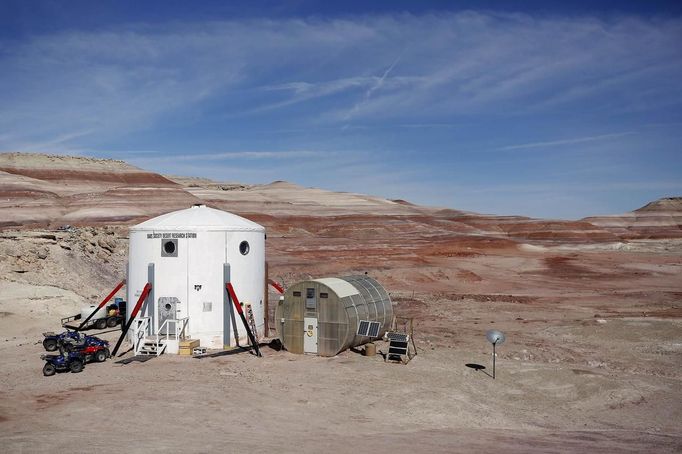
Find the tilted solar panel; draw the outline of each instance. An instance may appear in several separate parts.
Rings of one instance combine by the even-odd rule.
[[[371,322],[369,327],[368,334],[366,334],[370,337],[377,337],[379,333],[381,327],[381,323],[379,322]]]
[[[358,328],[357,334],[361,336],[367,336],[370,324],[370,321],[360,320]]]

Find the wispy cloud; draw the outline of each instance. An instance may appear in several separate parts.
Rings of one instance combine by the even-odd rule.
[[[616,133],[566,139],[550,141],[535,142],[515,145],[504,146],[495,149],[495,151],[506,151],[526,149],[555,147],[568,145],[579,144],[590,142],[608,140],[618,138],[635,134],[634,130],[629,132]]]
[[[652,181],[667,181],[680,168],[678,127],[644,127],[661,119],[678,120],[682,101],[682,17],[619,16],[601,17],[469,12],[433,14],[369,14],[359,17],[271,18],[204,21],[198,17],[163,23],[111,24],[107,27],[62,30],[12,39],[0,38],[0,149],[121,157],[154,170],[240,179],[297,179],[302,183],[411,199],[410,194],[423,194],[422,203],[447,198],[457,205],[456,188],[441,190],[453,180],[470,181],[494,174],[495,181],[511,183],[521,173],[528,184],[548,185],[542,176],[576,168],[558,153],[510,153],[523,150],[558,149],[601,151],[581,154],[582,167],[608,166],[626,142],[629,147],[618,164],[627,178],[637,182],[644,170]],[[526,210],[523,202],[513,202],[501,192],[485,193],[502,204]],[[647,153],[655,153],[655,158],[637,159]]]
[[[210,153],[202,153],[182,154],[165,157],[160,157],[148,158],[152,160],[163,159],[167,159],[175,161],[194,161],[199,160],[212,161],[236,159],[253,160],[259,160],[266,159],[270,160],[287,159],[307,158],[316,157],[328,157],[333,154],[329,152],[302,150],[289,150],[287,151],[238,151]]]
[[[30,135],[21,137],[14,134],[5,134],[0,137],[0,150],[8,151],[31,152],[40,152],[58,154],[81,154],[82,150],[78,147],[69,145],[69,143],[76,139],[88,136],[94,131],[86,130],[84,131],[77,131],[62,133],[54,137],[31,137]]]
[[[365,92],[365,99],[371,98],[372,93],[378,90],[383,86],[386,79],[398,63],[401,58],[397,58],[384,72],[382,76],[376,79],[372,86]]]
[[[220,111],[224,116],[259,115],[305,103],[316,103],[307,118],[332,123],[375,117],[431,119],[436,114],[464,114],[521,110],[608,95],[607,108],[622,108],[631,105],[682,102],[682,94],[674,88],[682,74],[682,20],[672,19],[619,18],[609,21],[587,18],[566,19],[468,12],[441,15],[369,16],[355,22],[347,19],[311,20],[290,19],[128,26],[101,31],[64,31],[5,46],[1,56],[0,93],[3,99],[0,129],[56,135],[69,127],[112,135],[151,127],[167,115],[209,107],[216,97],[227,100]],[[656,90],[633,90],[633,83],[645,83]]]

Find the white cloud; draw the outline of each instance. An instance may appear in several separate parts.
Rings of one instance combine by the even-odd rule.
[[[585,108],[606,109],[648,108],[661,104],[682,102],[678,81],[682,78],[682,20],[620,17],[609,21],[586,17],[568,19],[468,12],[452,14],[413,16],[408,14],[364,17],[353,20],[293,19],[126,26],[103,31],[67,31],[38,36],[24,43],[2,43],[0,90],[3,100],[0,129],[18,131],[21,136],[58,135],[69,130],[86,130],[111,136],[152,126],[167,115],[198,109],[218,98],[224,99],[223,115],[261,114],[303,103],[315,103],[308,119],[334,123],[378,117],[424,119],[443,114],[514,113],[592,99],[601,101]]]
[[[284,151],[236,151],[209,153],[197,152],[181,154],[175,154],[168,156],[142,157],[134,159],[137,164],[153,165],[165,162],[202,161],[220,161],[239,160],[261,160],[265,159],[270,160],[298,159],[309,158],[328,158],[336,153],[306,150],[286,150]]]
[[[495,151],[506,151],[537,148],[545,148],[577,144],[598,141],[613,139],[635,134],[635,132],[626,132],[583,137],[541,142],[536,142],[514,145],[500,147],[495,149]]]

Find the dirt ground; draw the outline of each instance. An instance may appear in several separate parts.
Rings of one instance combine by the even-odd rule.
[[[112,362],[88,366],[82,374],[60,374],[47,380],[40,377],[34,359],[23,360],[12,373],[25,380],[3,380],[3,446],[10,452],[35,452],[44,449],[109,452],[121,450],[129,452],[356,452],[366,447],[378,452],[462,452],[495,446],[514,452],[563,452],[582,449],[627,452],[674,452],[679,449],[679,379],[669,378],[654,381],[640,374],[618,373],[593,368],[500,359],[496,380],[465,366],[467,362],[488,363],[485,345],[473,352],[445,348],[425,349],[407,366],[384,363],[379,356],[368,358],[349,351],[335,358],[317,358],[264,349],[265,356],[260,359],[245,353],[196,359],[165,356],[142,363],[119,364]],[[25,349],[29,358],[37,356],[41,348],[32,345]]]
[[[359,194],[337,193],[280,182],[252,186],[157,175],[117,161],[73,157],[0,153],[0,451],[11,453],[58,452],[259,452],[310,453],[495,452],[528,453],[577,452],[682,452],[682,197],[664,198],[625,215],[596,217],[575,221],[540,220],[514,216],[496,216],[425,207]],[[42,332],[60,330],[59,318],[77,313],[83,305],[101,300],[125,275],[129,226],[150,217],[199,203],[243,215],[266,227],[269,276],[287,286],[302,279],[369,273],[390,292],[396,315],[413,318],[418,355],[407,365],[384,363],[381,354],[370,358],[349,350],[333,358],[297,355],[264,346],[262,359],[247,351],[213,352],[200,359],[165,355],[145,362],[129,361],[131,352],[103,363],[88,365],[82,373],[42,377]],[[497,352],[496,380],[491,379],[492,352],[484,332],[495,327],[508,336]],[[121,331],[114,329],[101,335],[114,342]]]
[[[367,449],[376,452],[470,452],[476,449],[503,449],[509,452],[680,452],[682,448],[682,319],[682,258],[678,242],[669,242],[665,253],[652,252],[644,242],[637,251],[585,250],[579,246],[470,249],[468,254],[434,254],[418,265],[399,256],[371,272],[391,291],[397,314],[415,318],[418,355],[407,365],[385,363],[380,355],[370,358],[349,350],[334,358],[303,356],[263,347],[264,358],[257,358],[247,351],[217,352],[200,359],[164,355],[145,362],[120,363],[131,354],[100,364],[91,364],[80,374],[63,373],[47,378],[41,375],[41,331],[58,328],[58,316],[76,308],[84,298],[61,288],[29,286],[18,281],[3,281],[0,352],[5,367],[0,378],[0,439],[6,452],[33,452],[46,450],[156,452],[356,452]],[[296,279],[300,268],[321,267],[320,273],[337,273],[345,269],[358,270],[362,263],[327,263],[324,251],[291,253],[288,260],[271,253],[271,274]],[[490,327],[505,331],[508,340],[498,348],[496,379],[491,379],[491,347],[483,336]],[[286,249],[286,240],[274,240],[273,250]],[[115,341],[118,329],[102,335]],[[480,371],[466,364],[486,366]]]

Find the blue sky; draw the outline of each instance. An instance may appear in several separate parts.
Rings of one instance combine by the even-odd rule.
[[[682,195],[682,6],[677,2],[400,2],[254,2],[2,1],[0,11],[0,150],[71,154],[122,159],[152,171],[250,183],[286,180],[306,186],[364,193],[477,212],[575,219],[589,215],[627,212],[659,197]]]

